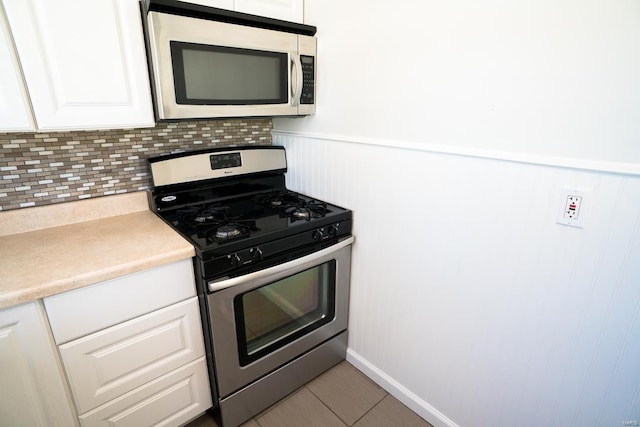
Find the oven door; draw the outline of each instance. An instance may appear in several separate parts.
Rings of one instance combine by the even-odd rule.
[[[353,236],[343,241],[314,253],[270,268],[227,280],[209,283],[208,301],[214,356],[219,394],[223,398],[282,366],[347,329],[349,296],[351,244]]]

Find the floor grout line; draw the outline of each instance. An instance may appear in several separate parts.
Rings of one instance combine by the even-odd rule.
[[[356,419],[350,423],[344,419],[331,407],[329,403],[324,401],[321,396],[315,393],[308,385],[312,383],[313,380],[300,387],[285,397],[246,421],[242,424],[253,422],[253,426],[263,427],[263,424],[258,421],[258,417],[265,415],[279,406],[283,404],[294,395],[302,391],[303,389],[320,402],[322,406],[337,418],[343,427],[352,427],[359,423],[364,418],[377,408],[386,399],[393,396],[389,394],[385,389],[379,388],[384,393],[374,402],[372,406]],[[218,427],[217,423],[213,420],[212,416],[210,425],[206,420],[204,423],[191,426],[192,427]],[[366,375],[354,367],[356,373],[362,376],[365,380],[372,381]],[[416,413],[400,402],[409,412]],[[352,412],[351,415],[357,415],[357,413]],[[340,404],[335,408],[340,409]],[[370,400],[365,407],[371,402]],[[209,416],[207,411],[206,416]]]
[[[380,400],[377,401],[372,407],[356,420],[354,422],[350,427],[354,426],[355,425],[363,418],[377,407],[389,394],[385,391],[385,393]]]
[[[347,424],[345,420],[344,420],[330,407],[317,395],[310,389],[305,385],[304,388],[306,389],[315,397],[332,413],[347,427],[349,427],[352,425]]]

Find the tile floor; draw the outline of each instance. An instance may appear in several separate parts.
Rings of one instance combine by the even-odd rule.
[[[347,362],[343,361],[339,364],[247,422],[240,427],[343,427],[347,426],[362,427],[433,427]],[[187,425],[186,427],[218,427],[210,415],[206,414]]]

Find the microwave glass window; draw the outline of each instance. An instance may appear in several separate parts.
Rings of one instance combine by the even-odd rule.
[[[171,48],[177,104],[220,105],[273,104],[288,102],[287,82],[288,78],[287,53],[282,53],[175,42],[171,42]]]
[[[326,263],[245,293],[235,298],[234,304],[240,361],[243,366],[331,321],[335,315],[335,260]]]

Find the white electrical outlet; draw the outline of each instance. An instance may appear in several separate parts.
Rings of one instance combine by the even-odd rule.
[[[590,190],[586,189],[563,188],[561,192],[561,198],[558,212],[557,223],[574,227],[583,228],[585,224],[588,211],[588,204],[590,197]]]
[[[567,197],[566,204],[564,210],[564,218],[567,219],[578,220],[580,216],[581,205],[582,197],[575,195],[568,195]]]

